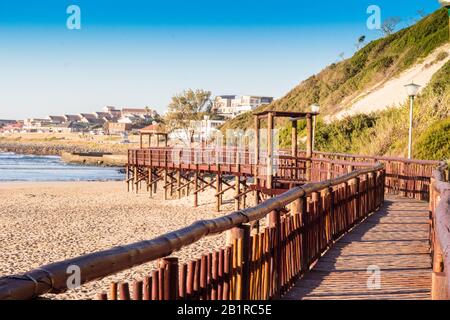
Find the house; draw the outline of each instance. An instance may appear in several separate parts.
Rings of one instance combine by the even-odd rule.
[[[61,133],[67,133],[78,132],[82,131],[85,127],[83,124],[75,122],[64,122],[62,123],[53,125],[50,127],[48,127],[48,132]]]
[[[20,121],[9,122],[6,122],[2,120],[0,120],[0,124],[3,123],[2,127],[1,125],[0,128],[0,132],[9,133],[20,133],[23,129],[24,123]]]
[[[123,116],[116,122],[121,123],[132,124],[136,123],[142,119],[138,116],[134,115],[126,115],[128,116]]]
[[[123,108],[121,114],[122,117],[125,117],[130,115],[139,116],[149,116],[153,118],[157,116],[157,112],[149,108],[140,109],[132,108]]]
[[[106,112],[93,112],[93,114],[97,119],[101,119],[112,120],[113,118],[113,117],[110,113]]]
[[[29,118],[24,120],[24,124],[23,129],[24,129],[29,132],[35,132],[39,130],[40,128],[48,126],[52,123],[51,122],[49,119]]]
[[[103,124],[105,121],[102,119],[98,119],[94,114],[90,113],[80,113],[79,115],[81,119],[80,118],[79,122],[84,123],[91,124],[89,125]]]
[[[10,120],[0,119],[0,127],[4,125],[13,124],[17,123],[17,121],[15,120]]]
[[[203,120],[195,121],[190,122],[189,128],[185,129],[176,129],[169,133],[169,138],[176,140],[177,139],[185,142],[189,141],[191,133],[193,134],[193,141],[204,142],[202,141],[207,141],[213,137],[215,133],[219,132],[219,128],[226,122],[222,120],[211,120],[208,116],[204,116]]]
[[[66,120],[64,116],[48,116],[47,119],[50,120],[51,123],[56,124],[60,124],[64,122],[66,122]]]
[[[121,111],[115,107],[113,106],[106,106],[103,108],[103,112],[108,113],[114,117],[112,118],[120,118],[121,114]]]
[[[232,101],[236,99],[237,95],[220,95],[222,96],[217,96],[214,100],[212,111],[216,113],[226,113],[227,109],[231,108],[232,102]]]
[[[73,122],[80,121],[81,119],[80,115],[65,115],[63,116],[66,122]]]
[[[132,124],[128,123],[120,123],[108,122],[107,125],[107,134],[113,135],[116,134],[122,134],[122,133],[131,131],[132,127]]]

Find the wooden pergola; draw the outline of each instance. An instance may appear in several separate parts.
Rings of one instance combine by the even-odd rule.
[[[273,159],[274,155],[273,144],[274,139],[273,132],[275,122],[275,118],[290,118],[291,124],[291,154],[293,157],[297,157],[298,149],[297,133],[298,121],[299,119],[306,119],[307,127],[306,158],[311,160],[313,151],[312,149],[313,133],[313,128],[312,121],[313,117],[319,115],[319,113],[313,112],[298,112],[276,111],[269,110],[258,113],[255,113],[255,130],[256,134],[255,143],[255,147],[256,163],[259,163],[260,145],[260,137],[261,121],[267,119],[267,178],[267,188],[272,189],[273,173]],[[309,180],[310,176],[311,161],[307,161],[306,175],[306,179]]]
[[[150,125],[140,130],[140,148],[142,149],[144,145],[144,136],[148,136],[148,146],[151,147],[152,145],[151,141],[153,136],[156,136],[156,146],[159,147],[160,145],[160,137],[162,136],[164,139],[164,147],[167,147],[168,143],[168,134],[163,130],[159,124],[153,124],[155,125]]]

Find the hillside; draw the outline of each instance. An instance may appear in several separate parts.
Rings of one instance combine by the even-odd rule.
[[[441,9],[424,18],[416,24],[392,35],[369,43],[352,57],[343,61],[329,66],[319,73],[310,77],[301,83],[282,98],[275,101],[272,104],[260,107],[255,111],[269,110],[303,111],[308,110],[311,104],[318,103],[321,107],[321,116],[331,116],[349,109],[357,100],[375,87],[397,77],[403,72],[423,62],[428,56],[447,43],[449,38],[448,25],[448,17],[446,9]],[[247,113],[226,123],[221,129],[247,128],[252,126],[252,113]],[[445,62],[446,57],[441,56],[441,63]]]

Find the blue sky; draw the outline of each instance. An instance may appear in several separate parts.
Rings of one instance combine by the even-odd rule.
[[[145,1],[93,0],[84,1],[44,0],[36,1],[0,0],[0,119],[9,118],[41,117],[51,114],[61,114],[96,111],[107,105],[138,107],[150,106],[164,113],[171,96],[187,88],[202,88],[217,94],[250,94],[280,97],[304,79],[339,59],[339,53],[344,52],[348,58],[354,51],[356,39],[363,34],[370,40],[380,37],[380,31],[366,29],[367,7],[375,4],[381,8],[382,19],[392,16],[400,16],[405,23],[418,16],[418,10],[430,13],[439,8],[438,0],[389,0],[381,1],[347,0],[339,1],[257,0],[149,0]],[[73,3],[81,8],[81,30],[68,30],[66,8]]]

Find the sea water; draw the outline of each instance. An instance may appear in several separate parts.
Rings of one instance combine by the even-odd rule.
[[[124,175],[119,168],[68,164],[64,163],[59,156],[50,156],[24,155],[12,153],[0,153],[0,182],[9,181],[28,181],[32,182],[47,181],[116,181],[124,179]]]

